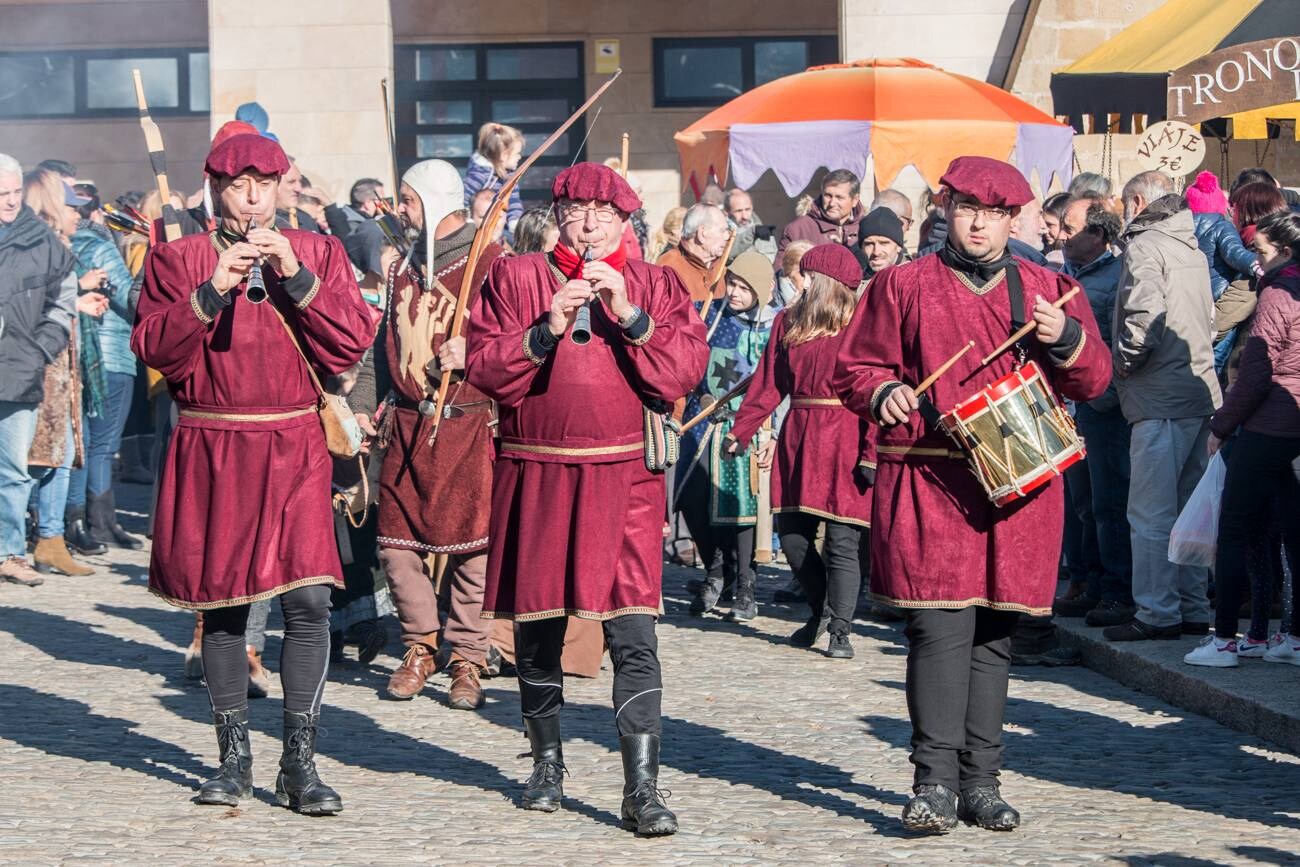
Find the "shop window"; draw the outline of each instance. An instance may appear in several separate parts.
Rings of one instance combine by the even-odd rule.
[[[802,71],[812,65],[837,62],[837,39],[832,36],[800,36],[796,37],[679,38],[653,39],[655,107],[707,107],[720,105],[755,87],[784,76]]]
[[[0,53],[0,117],[129,117],[138,111],[131,70],[140,68],[151,112],[164,116],[206,114],[209,110],[208,54],[206,50],[174,49],[147,49],[143,50],[101,50]]]

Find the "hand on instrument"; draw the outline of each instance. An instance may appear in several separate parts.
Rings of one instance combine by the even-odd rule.
[[[253,245],[273,268],[285,279],[293,277],[298,271],[300,266],[287,237],[280,233],[269,228],[257,228],[249,231],[246,236],[247,242]]]
[[[101,317],[110,305],[107,296],[97,292],[89,292],[77,297],[76,306],[77,311],[95,318]]]
[[[759,469],[767,470],[771,468],[773,461],[776,448],[776,440],[770,440],[756,450],[756,462]]]
[[[623,275],[605,262],[597,260],[584,264],[582,275],[599,295],[606,308],[616,321],[623,322],[632,314],[633,306],[627,296],[626,284]]]
[[[439,369],[444,370],[463,370],[465,365],[466,341],[462,335],[444,341],[440,347],[437,354]]]
[[[1036,336],[1039,341],[1045,344],[1054,344],[1060,339],[1064,331],[1067,317],[1063,310],[1059,309],[1047,302],[1040,296],[1036,300],[1033,312],[1033,318],[1037,325]]]
[[[569,281],[553,296],[549,316],[548,326],[554,337],[561,337],[571,326],[579,308],[596,296],[591,285],[586,280],[577,279]]]
[[[878,413],[882,422],[887,425],[894,425],[904,423],[919,407],[918,397],[910,385],[902,384],[892,390],[879,406]]]
[[[107,279],[107,274],[104,269],[96,268],[88,271],[78,279],[80,289],[84,292],[100,288],[102,282]]]
[[[217,264],[210,281],[216,290],[223,295],[227,294],[244,279],[260,254],[257,248],[253,244],[245,242],[237,242],[219,254]]]
[[[1223,440],[1211,433],[1208,440],[1207,447],[1209,456],[1212,457],[1220,450],[1223,444]]]

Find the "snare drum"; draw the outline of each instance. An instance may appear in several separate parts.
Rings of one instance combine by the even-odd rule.
[[[1029,362],[956,406],[941,419],[945,429],[966,454],[970,466],[994,504],[1001,507],[1026,496],[1085,457],[1085,447],[1077,432],[1073,420],[1056,399],[1037,364]]]

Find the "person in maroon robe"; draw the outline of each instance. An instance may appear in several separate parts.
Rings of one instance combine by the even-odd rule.
[[[623,258],[622,226],[641,203],[625,180],[608,167],[583,162],[559,173],[552,186],[561,238],[553,252],[496,260],[473,308],[467,335],[466,380],[500,404],[500,447],[494,470],[484,617],[513,618],[517,623],[516,654],[522,710],[535,764],[521,801],[526,809],[553,811],[560,805],[564,769],[558,716],[563,702],[561,656],[567,615],[602,622],[614,667],[614,703],[625,775],[622,824],[642,834],[672,834],[678,825],[656,786],[661,725],[661,677],[654,627],[661,600],[662,532],[666,503],[665,477],[647,469],[644,460],[644,413],[647,405],[661,411],[700,382],[708,355],[704,327],[679,277],[663,267]],[[590,342],[572,341],[571,326],[584,306],[590,315]]]
[[[955,444],[942,430],[936,417],[1032,359],[1057,393],[1075,401],[1093,400],[1104,391],[1111,377],[1110,357],[1082,292],[1059,309],[1052,305],[1076,285],[1070,278],[1011,256],[1006,249],[1013,220],[1033,195],[1023,176],[1010,164],[983,157],[960,157],[941,179],[940,201],[951,229],[943,250],[876,274],[850,325],[837,364],[834,387],[845,405],[879,428],[872,514],[871,577],[873,596],[906,611],[909,646],[906,690],[913,731],[914,796],[902,811],[908,830],[941,834],[956,826],[959,816],[988,829],[1009,830],[1019,825],[1019,814],[1002,799],[998,785],[1012,631],[1020,613],[1050,612],[1060,556],[1063,522],[1062,486],[1057,480],[1001,508],[991,502]],[[976,344],[919,401],[913,387],[972,339]],[[1037,326],[1029,336],[982,367],[980,361],[1007,339],[1022,319]]]
[[[329,652],[330,587],[343,585],[331,506],[331,459],[316,410],[319,397],[307,364],[321,377],[342,372],[356,363],[371,344],[375,330],[340,241],[322,235],[273,229],[276,182],[289,165],[279,145],[258,135],[231,136],[211,150],[205,165],[218,193],[218,229],[153,247],[146,258],[144,283],[130,345],[145,364],[163,373],[180,413],[161,470],[149,576],[150,590],[174,605],[204,612],[202,658],[216,725],[221,763],[217,776],[200,787],[200,803],[234,805],[251,791],[251,753],[248,742],[246,628],[250,603],[279,596],[284,615],[285,635],[280,665],[284,697],[284,747],[276,789],[277,802],[305,814],[331,814],[343,809],[339,795],[319,780],[312,758]],[[265,293],[250,292],[249,279],[260,277]]]
[[[813,647],[824,632],[829,632],[827,655],[832,658],[852,658],[851,628],[867,552],[871,517],[871,494],[865,475],[857,467],[866,423],[844,406],[832,387],[836,363],[856,303],[855,290],[862,272],[853,254],[841,245],[818,245],[804,255],[800,263],[806,288],[791,306],[777,314],[771,336],[723,448],[738,455],[786,396],[791,402],[777,439],[758,454],[759,467],[769,466],[776,457],[770,492],[783,550],[810,603],[812,617],[790,637],[795,646]],[[822,551],[814,545],[819,528],[825,530]]]
[[[418,234],[409,261],[393,263],[390,273],[387,308],[377,349],[376,376],[382,392],[390,392],[396,402],[385,417],[382,439],[387,445],[381,476],[378,537],[380,555],[408,651],[388,682],[388,695],[407,700],[419,693],[436,667],[440,643],[449,653],[449,706],[476,710],[485,701],[478,675],[488,665],[489,628],[481,616],[487,559],[488,517],[491,488],[495,405],[488,397],[455,375],[435,441],[429,442],[432,425],[423,413],[432,411],[444,363],[459,371],[464,367],[464,337],[447,339],[476,227],[467,220],[463,204],[463,184],[456,169],[442,160],[426,160],[409,168],[402,179],[399,208],[404,224]],[[427,554],[448,555],[442,581],[447,611],[445,628],[426,566]],[[500,244],[487,245],[471,279],[473,300],[490,264],[504,253]]]

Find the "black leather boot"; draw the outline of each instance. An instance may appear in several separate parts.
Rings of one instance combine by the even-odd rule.
[[[624,795],[621,808],[622,824],[625,829],[634,831],[640,836],[658,836],[675,834],[678,829],[677,817],[666,807],[665,797],[671,793],[659,789],[657,785],[659,766],[660,736],[652,734],[628,734],[619,739],[625,778]]]
[[[559,810],[563,794],[563,777],[565,773],[560,735],[560,718],[558,714],[549,717],[524,720],[534,763],[533,770],[525,786],[520,803],[524,809],[548,812]]]
[[[825,608],[821,613],[814,612],[809,618],[806,623],[793,633],[790,638],[791,644],[798,647],[813,648],[827,632],[830,619],[829,609]]]
[[[905,806],[902,812],[902,822],[905,829],[911,832],[933,834],[945,834],[956,828],[958,821],[956,805],[957,797],[956,793],[944,786],[935,784],[924,784],[916,787],[914,795]]]
[[[992,785],[963,789],[958,802],[958,814],[963,820],[973,823],[986,830],[1011,831],[1020,825],[1020,814],[1001,798],[999,786]]]
[[[90,533],[95,540],[130,550],[139,550],[143,548],[142,540],[127,533],[117,522],[114,496],[112,488],[98,495],[87,492],[87,511]]]
[[[755,596],[756,584],[756,575],[751,574],[738,576],[735,587],[735,597],[726,619],[735,622],[743,622],[755,619],[758,610]]]
[[[65,539],[68,545],[77,553],[84,555],[99,555],[107,552],[107,546],[95,539],[90,533],[86,523],[84,506],[72,506],[65,509]]]
[[[216,776],[202,784],[199,790],[198,801],[203,804],[236,806],[240,799],[248,795],[252,788],[252,758],[248,735],[248,712],[246,707],[234,710],[214,713],[214,720],[220,752],[220,765]]]
[[[722,576],[708,576],[704,581],[696,596],[692,601],[689,610],[689,615],[698,617],[706,613],[713,610],[722,596],[723,580]]]
[[[342,811],[343,807],[339,794],[320,780],[314,762],[314,745],[317,734],[319,714],[284,711],[284,744],[276,786],[276,797],[278,804],[305,815],[332,815]]]

